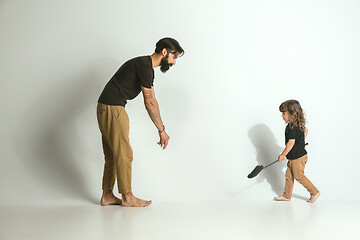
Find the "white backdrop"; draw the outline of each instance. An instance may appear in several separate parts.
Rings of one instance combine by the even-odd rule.
[[[284,146],[284,124],[277,109],[280,103],[291,98],[299,100],[305,111],[308,122],[309,161],[306,170],[307,175],[322,193],[322,198],[331,201],[344,196],[360,201],[358,170],[358,119],[360,64],[360,2],[355,0],[337,1],[268,1],[264,0],[186,1],[170,1],[68,0],[58,1],[36,0],[29,1],[1,0],[0,5],[0,101],[1,107],[0,138],[0,205],[17,204],[96,202],[100,199],[103,162],[100,133],[97,127],[95,110],[98,97],[107,82],[122,63],[133,57],[152,53],[156,42],[163,37],[170,36],[178,40],[186,53],[166,75],[155,69],[155,89],[163,120],[171,139],[167,150],[163,151],[157,146],[158,135],[144,107],[141,95],[126,106],[130,119],[130,137],[134,152],[133,175],[133,188],[136,195],[158,202],[174,202],[211,200],[271,198],[283,190],[285,163],[275,165],[261,173],[258,178],[249,180],[245,177],[258,163],[265,164],[274,161]],[[307,191],[297,184],[294,189],[295,197],[307,197]]]

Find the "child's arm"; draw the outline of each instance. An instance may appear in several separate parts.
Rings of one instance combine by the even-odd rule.
[[[290,151],[293,147],[295,143],[295,139],[289,139],[288,143],[287,143],[285,148],[283,152],[279,155],[279,159],[278,157],[279,162],[283,161],[286,157],[286,156]]]

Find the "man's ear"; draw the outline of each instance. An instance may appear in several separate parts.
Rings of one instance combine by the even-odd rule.
[[[167,49],[165,47],[162,51],[162,55],[165,56],[167,55]]]

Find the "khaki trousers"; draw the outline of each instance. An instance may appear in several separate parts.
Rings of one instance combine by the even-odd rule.
[[[286,179],[285,188],[283,196],[286,198],[290,199],[292,195],[293,187],[294,183],[294,179],[304,186],[311,195],[316,195],[319,191],[304,174],[304,169],[308,159],[308,155],[304,155],[304,156],[294,160],[289,160],[287,164],[287,170],[285,176]]]
[[[97,117],[98,123],[102,136],[102,142],[105,159],[102,187],[103,190],[113,190],[115,182],[115,178],[117,180],[118,188],[120,194],[124,194],[132,191],[131,184],[133,153],[130,143],[129,136],[129,119],[124,107],[120,106],[112,106],[98,103],[97,108]]]

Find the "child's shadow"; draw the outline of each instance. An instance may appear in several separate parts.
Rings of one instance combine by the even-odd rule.
[[[257,152],[257,158],[256,158],[258,165],[263,165],[265,166],[276,160],[283,149],[282,147],[277,144],[274,136],[269,127],[263,124],[258,124],[249,129],[248,135]],[[282,171],[285,166],[286,168],[286,161],[282,161],[284,162],[277,163],[265,169],[256,177],[257,183],[261,182],[265,179],[270,185],[273,192],[279,196],[283,194],[285,183],[285,175],[283,171]]]

